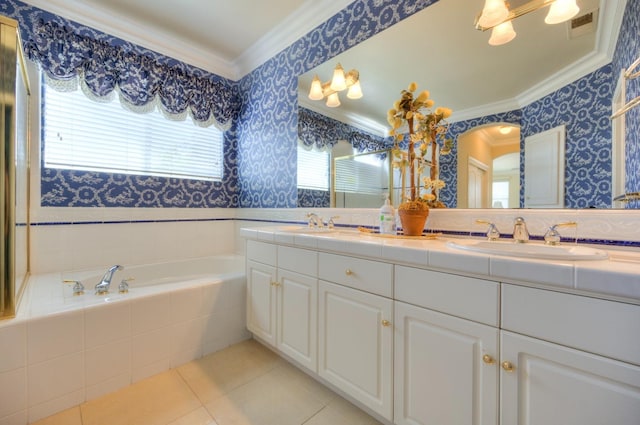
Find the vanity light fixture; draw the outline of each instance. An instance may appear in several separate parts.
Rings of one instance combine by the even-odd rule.
[[[340,101],[338,92],[348,89],[347,97],[351,99],[360,99],[363,95],[359,78],[359,72],[353,69],[346,73],[339,62],[335,68],[333,73],[333,77],[330,82],[322,83],[317,74],[313,79],[308,97],[312,100],[320,100],[327,98],[326,105],[330,107],[335,107],[340,106]]]
[[[545,19],[545,23],[550,24],[555,24],[567,21],[577,15],[580,10],[576,3],[576,0],[532,0],[516,8],[509,10],[508,2],[504,0],[486,0],[485,5],[481,13],[476,17],[475,24],[476,29],[483,31],[491,29],[492,33],[488,44],[495,46],[505,44],[512,40],[517,35],[514,30],[512,21],[521,16],[540,9],[544,7],[551,6]]]

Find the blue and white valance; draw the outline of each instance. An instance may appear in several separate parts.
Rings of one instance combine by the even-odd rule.
[[[41,19],[35,23],[31,38],[24,42],[26,57],[40,64],[48,82],[58,89],[75,90],[79,81],[84,92],[89,96],[98,100],[113,96],[114,91],[118,91],[122,104],[135,112],[147,112],[158,107],[171,119],[184,119],[188,112],[198,125],[207,126],[213,124],[223,129],[228,129],[237,107],[237,98],[234,87],[223,80],[215,80],[208,76],[194,75],[181,67],[162,64],[150,56],[126,50],[123,46],[109,44],[89,36],[79,34],[69,27],[51,21],[47,22]]]
[[[341,140],[347,141],[359,152],[366,152],[378,150],[382,150],[390,144],[385,138],[379,137],[358,129],[349,125],[305,108],[299,107],[298,116],[298,135],[300,143],[307,149],[315,148],[321,150],[326,150],[330,149]]]

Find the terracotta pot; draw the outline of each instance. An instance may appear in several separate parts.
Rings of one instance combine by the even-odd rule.
[[[422,235],[425,226],[426,220],[429,214],[429,209],[421,210],[415,210],[399,209],[398,212],[402,225],[403,235],[408,236],[418,236]]]

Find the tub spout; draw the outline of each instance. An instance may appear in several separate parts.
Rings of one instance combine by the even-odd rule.
[[[104,275],[99,283],[95,287],[95,293],[99,295],[108,293],[112,278],[115,272],[119,270],[123,270],[123,267],[119,265],[115,265],[110,267]]]

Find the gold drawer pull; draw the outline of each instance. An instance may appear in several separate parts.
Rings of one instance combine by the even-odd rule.
[[[495,363],[495,359],[491,356],[487,354],[484,354],[482,358],[484,363],[490,365]]]
[[[345,272],[346,275],[349,276],[353,275],[355,273],[350,269],[346,269]]]
[[[382,326],[387,327],[389,327],[391,325],[390,321],[386,320],[382,320]]]
[[[276,281],[272,281],[271,284],[271,286],[276,287],[282,286],[281,285],[280,283]]]
[[[510,362],[506,361],[503,361],[501,365],[503,369],[507,372],[512,372],[515,370],[515,366]]]

